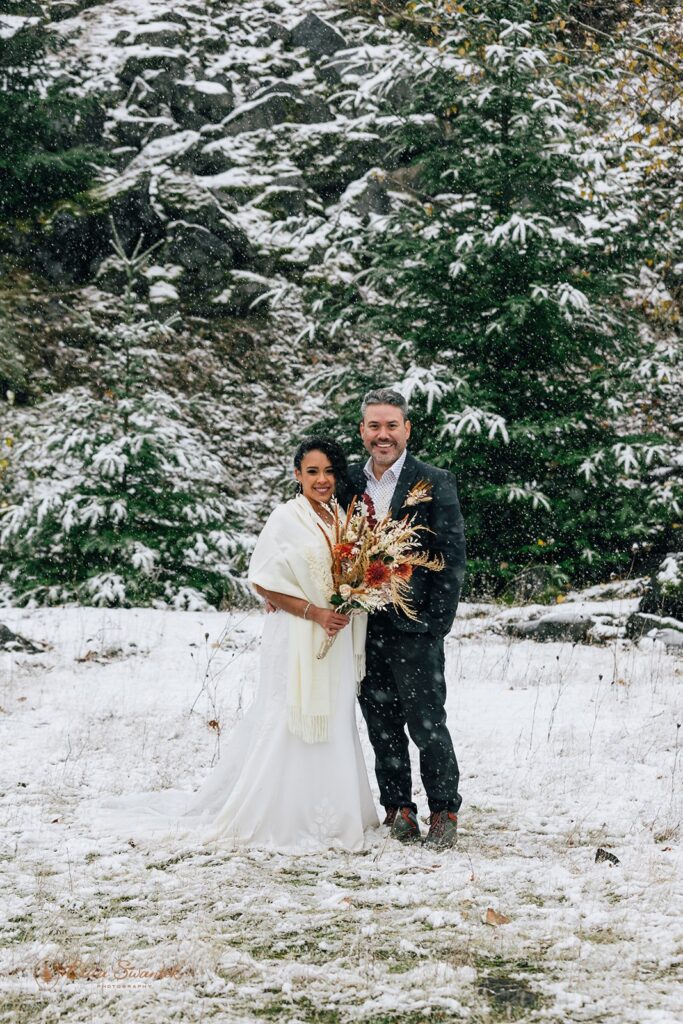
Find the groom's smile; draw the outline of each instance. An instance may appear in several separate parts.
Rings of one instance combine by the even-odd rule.
[[[360,432],[366,449],[372,457],[375,475],[379,477],[382,473],[396,462],[404,452],[410,435],[411,425],[409,420],[405,420],[400,410],[393,405],[375,404],[368,406],[360,426]]]

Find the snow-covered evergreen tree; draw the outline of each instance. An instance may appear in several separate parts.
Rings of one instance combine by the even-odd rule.
[[[658,237],[632,197],[628,170],[617,147],[599,139],[606,120],[594,96],[608,72],[573,43],[562,15],[569,5],[551,0],[546,3],[490,2],[476,6],[428,2],[407,5],[416,34],[433,42],[417,46],[411,66],[405,60],[383,76],[394,98],[396,77],[410,82],[412,116],[396,133],[396,151],[412,155],[412,173],[403,172],[393,214],[378,218],[367,242],[340,231],[320,270],[311,275],[315,312],[357,357],[351,373],[336,377],[335,389],[355,420],[359,388],[352,378],[366,351],[379,345],[402,363],[402,373],[392,377],[413,404],[417,451],[458,474],[468,525],[472,576],[479,586],[511,585],[529,565],[546,564],[557,578],[589,579],[629,568],[635,544],[667,546],[666,522],[679,507],[676,493],[654,488],[652,474],[665,455],[665,438],[646,427],[636,434],[626,417],[642,386],[633,370],[647,358],[653,341],[642,328],[642,314],[625,298],[646,258],[656,259]]]
[[[18,3],[14,0],[0,0],[0,185],[0,211],[5,229],[8,221],[30,218],[60,200],[74,195],[91,185],[95,171],[95,162],[101,159],[101,153],[82,137],[82,129],[98,104],[93,98],[76,97],[69,90],[51,83],[44,66],[46,53],[52,43],[47,31],[47,9],[40,3]]]
[[[140,317],[133,292],[134,281],[149,253],[136,252],[129,259],[118,244],[116,253],[127,278],[122,319],[115,324],[100,323],[89,315],[86,326],[101,350],[101,388],[96,392],[77,386],[43,402],[24,417],[4,480],[7,507],[0,509],[0,556],[5,600],[53,604],[71,602],[108,606],[163,605],[192,609],[249,599],[239,576],[244,564],[245,541],[236,525],[240,512],[225,466],[211,453],[209,439],[186,419],[186,400],[168,394],[151,383],[158,348],[173,329],[171,325]]]

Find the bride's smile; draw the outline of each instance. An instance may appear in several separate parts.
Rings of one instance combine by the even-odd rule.
[[[327,503],[335,492],[335,473],[334,468],[328,457],[322,451],[314,450],[304,454],[301,463],[301,469],[295,469],[295,476],[302,489],[303,495],[310,500],[322,503]]]

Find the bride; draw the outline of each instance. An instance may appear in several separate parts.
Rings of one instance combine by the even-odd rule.
[[[378,824],[356,725],[356,680],[362,672],[364,638],[357,622],[328,608],[325,590],[329,553],[324,534],[333,523],[328,504],[347,469],[344,453],[336,442],[319,436],[305,439],[294,455],[294,474],[298,482],[298,496],[274,508],[259,537],[250,562],[248,578],[255,590],[276,610],[265,617],[260,654],[260,682],[249,711],[228,736],[222,758],[196,793],[171,790],[133,794],[98,804],[96,815],[88,808],[89,823],[129,833],[182,838],[193,837],[203,844],[223,842],[233,845],[266,847],[284,852],[304,852],[334,847],[352,851],[362,849],[366,830]],[[323,660],[315,656],[326,636],[336,638]]]

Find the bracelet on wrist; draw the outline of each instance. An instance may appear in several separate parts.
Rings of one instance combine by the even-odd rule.
[[[307,619],[307,614],[310,608],[312,603],[310,602],[309,601],[304,610],[303,617],[304,620]]]

